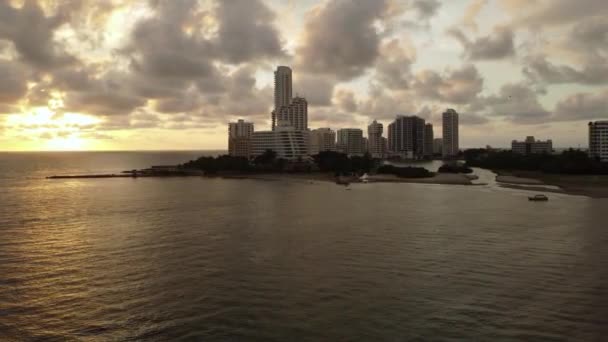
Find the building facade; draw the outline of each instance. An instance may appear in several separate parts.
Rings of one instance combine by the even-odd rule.
[[[279,114],[277,120],[287,123],[292,126],[296,130],[308,130],[307,102],[305,98],[299,97],[295,97],[288,105],[284,105],[279,108]]]
[[[589,154],[590,158],[597,159],[603,162],[608,162],[608,121],[597,121],[593,122],[589,122]]]
[[[367,150],[372,158],[384,158],[386,154],[386,146],[384,143],[382,135],[383,135],[383,125],[375,120],[368,126],[368,146]]]
[[[345,128],[337,131],[337,150],[348,155],[364,155],[364,147],[363,132],[361,129],[351,128]]]
[[[511,144],[512,152],[525,155],[534,154],[542,154],[544,153],[549,154],[553,152],[552,140],[543,141],[537,140],[532,136],[528,136],[524,141],[513,140]]]
[[[403,158],[410,159],[421,159],[424,155],[424,144],[425,120],[416,116],[397,116],[395,120],[388,126],[388,146],[389,154]]]
[[[443,137],[443,144],[442,153],[444,158],[456,157],[459,153],[459,116],[457,112],[453,109],[447,109],[442,115]]]
[[[254,124],[240,119],[236,122],[229,123],[229,127],[228,152],[230,156],[239,157],[244,157],[249,158],[251,155],[251,138],[254,132]]]
[[[424,137],[424,156],[427,157],[432,157],[434,153],[433,152],[434,133],[433,129],[433,125],[429,123],[428,122],[425,126]]]
[[[442,155],[443,145],[443,139],[441,138],[434,138],[433,141],[433,154],[436,155]]]
[[[272,129],[274,130],[277,124],[278,116],[280,112],[281,106],[287,106],[291,103],[292,97],[292,71],[290,67],[284,66],[278,66],[274,74],[274,108],[272,112]]]
[[[304,158],[308,156],[309,132],[297,130],[290,126],[277,125],[274,131],[262,131],[253,133],[251,141],[252,141],[251,156],[254,157],[262,154],[267,150],[271,150],[277,153],[277,158],[291,160],[295,160],[300,158]]]
[[[315,155],[320,152],[329,151],[336,151],[336,132],[328,128],[319,128],[310,131],[310,146],[309,151],[310,155]]]

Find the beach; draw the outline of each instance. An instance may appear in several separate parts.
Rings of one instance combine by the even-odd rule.
[[[494,170],[497,175],[496,180],[502,187],[543,192],[563,193],[574,195],[580,195],[595,198],[608,198],[608,175],[578,175],[546,174],[541,172],[531,171],[514,171]],[[545,187],[550,186],[558,187],[558,189]]]

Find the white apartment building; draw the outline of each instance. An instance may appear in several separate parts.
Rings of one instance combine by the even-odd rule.
[[[351,128],[345,128],[337,131],[337,150],[348,155],[358,155],[360,156],[364,154],[364,147],[363,132],[361,129]]]
[[[308,130],[307,103],[306,98],[298,97],[294,97],[290,104],[281,106],[278,110],[279,110],[278,119],[280,121],[287,122],[296,130]]]
[[[315,155],[320,152],[327,151],[336,151],[336,132],[328,128],[319,128],[310,131],[309,139],[310,143],[309,151],[310,155]]]
[[[535,140],[534,136],[527,136],[525,141],[521,141],[513,140],[511,145],[512,147],[512,152],[525,155],[532,154],[544,154],[542,153],[551,154],[553,151],[552,140],[540,141],[542,140]]]
[[[383,125],[375,120],[368,126],[368,146],[367,150],[372,158],[384,158],[386,155],[386,144],[382,137],[383,131]]]
[[[252,136],[252,144],[251,155],[254,157],[262,154],[267,150],[271,150],[277,153],[277,158],[292,160],[308,157],[309,131],[296,130],[291,126],[279,122],[274,131],[266,131],[254,132]]]
[[[608,162],[608,121],[597,121],[593,122],[589,122],[589,154],[590,158],[598,159],[603,162]]]
[[[244,157],[249,158],[251,154],[251,138],[254,132],[254,124],[250,122],[246,122],[240,118],[237,122],[233,122],[229,123],[228,146],[228,152],[230,156],[240,157]]]
[[[292,71],[290,67],[284,66],[278,66],[274,74],[274,108],[272,112],[272,129],[274,130],[279,119],[277,116],[279,115],[280,109],[283,106],[287,106],[291,103],[292,97]]]
[[[443,147],[442,149],[443,157],[446,158],[457,156],[459,152],[459,116],[457,112],[453,109],[448,109],[442,114],[443,136]]]

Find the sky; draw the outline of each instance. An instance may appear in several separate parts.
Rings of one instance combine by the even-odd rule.
[[[435,125],[435,136],[441,135],[441,112],[452,107],[460,113],[460,147],[509,147],[511,140],[533,135],[540,139],[552,139],[555,147],[587,147],[587,121],[608,118],[608,2],[604,0],[314,0],[170,0],[131,1],[95,0],[0,0],[0,151],[77,150],[182,150],[227,149],[227,123],[240,118],[254,122],[256,130],[269,130],[273,98],[273,70],[279,65],[289,65],[293,69],[294,93],[308,98],[309,127],[363,128],[376,119],[387,126],[397,115],[419,115]]]

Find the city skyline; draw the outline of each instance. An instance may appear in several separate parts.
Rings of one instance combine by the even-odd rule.
[[[274,108],[272,72],[277,65],[290,65],[296,70],[290,96],[307,98],[309,127],[354,128],[365,130],[375,120],[386,128],[396,115],[416,115],[435,125],[435,136],[441,136],[441,112],[452,107],[461,115],[460,148],[491,146],[508,148],[514,138],[530,135],[554,141],[554,147],[588,147],[588,122],[608,118],[606,43],[608,8],[602,0],[566,1],[471,0],[462,2],[402,0],[369,1],[299,1],[261,0],[218,2],[214,1],[94,2],[12,1],[1,3],[0,11],[9,14],[0,20],[0,74],[5,80],[0,87],[0,150],[159,150],[226,149],[225,126],[241,117],[259,127],[271,127],[271,113]]]

